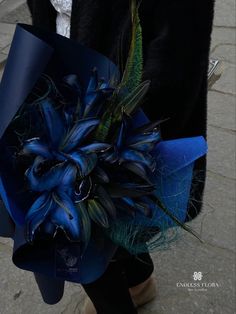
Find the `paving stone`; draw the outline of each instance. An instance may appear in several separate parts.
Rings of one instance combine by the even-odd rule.
[[[43,313],[52,314],[56,314],[61,313],[68,308],[68,304],[71,304],[71,299],[75,300],[79,305],[85,296],[80,285],[70,283],[66,283],[65,291],[63,299],[55,305],[48,305],[43,302],[39,291],[31,272],[26,272],[15,267],[11,261],[11,251],[2,251],[0,246],[0,263],[1,267],[0,276],[0,292],[1,290],[0,299],[0,314],[21,314],[25,313],[30,314],[39,314]],[[77,312],[70,312],[70,314]]]
[[[215,4],[215,12],[216,12],[214,20],[214,26],[234,27],[236,26],[235,23],[235,1],[231,0],[226,0],[222,1],[217,0]]]
[[[2,53],[8,55],[10,48],[11,45],[10,44],[6,46],[6,47],[1,50]]]
[[[215,47],[219,46],[220,45],[231,45],[236,43],[235,29],[233,28],[220,28],[214,27],[213,29],[211,43],[211,51],[215,49]]]
[[[11,24],[0,23],[0,49],[2,49],[9,45],[11,43],[13,35],[15,29],[15,25]]]
[[[0,66],[4,61],[5,63],[6,58],[7,58],[6,54],[4,54],[0,52]]]
[[[208,125],[221,128],[225,128],[227,130],[235,131],[236,129],[235,114],[235,97],[231,95],[227,95],[212,91],[209,91],[208,96]]]
[[[184,240],[182,239],[169,250],[157,252],[153,256],[155,263],[155,273],[157,280],[158,294],[154,301],[146,305],[139,312],[140,314],[151,313],[165,314],[178,313],[184,314],[195,313],[214,313],[221,314],[225,313],[234,314],[234,278],[235,274],[234,267],[234,254],[225,250],[205,245],[194,239],[191,236],[185,235]],[[203,276],[201,283],[214,283],[220,285],[217,287],[207,288],[207,291],[199,291],[195,289],[190,291],[186,288],[177,286],[181,283],[196,283],[193,279],[193,272],[202,272]]]
[[[231,43],[227,43],[229,44],[220,44],[216,46],[215,47],[212,51],[211,54],[212,57],[216,59],[223,60],[228,63],[236,64],[236,53],[235,44]]]
[[[17,8],[1,18],[1,22],[8,23],[14,23],[12,24],[18,23],[22,23],[31,24],[32,22],[31,17],[27,4],[23,3],[23,4],[17,7]]]
[[[235,65],[230,64],[225,62],[223,62],[222,68],[223,66],[223,71],[221,76],[219,80],[214,83],[212,90],[216,90],[221,92],[224,93],[234,95],[236,94],[236,89],[235,91],[236,85],[236,69]]]
[[[5,16],[9,13],[13,11],[21,5],[27,1],[25,0],[3,0],[0,4],[0,19]]]
[[[201,212],[193,224],[192,224],[201,235],[204,241],[213,245],[232,251],[236,253],[235,240],[235,192],[236,184],[235,180],[224,178],[208,170],[205,189],[204,204]]]
[[[218,174],[224,177],[227,177],[231,179],[235,179],[235,134],[226,131],[216,127],[210,126],[208,128],[208,144],[209,148],[208,157],[208,170]]]
[[[3,73],[3,69],[0,68],[0,83],[2,78]]]

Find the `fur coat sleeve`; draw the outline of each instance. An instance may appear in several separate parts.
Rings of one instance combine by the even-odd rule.
[[[151,87],[142,108],[151,121],[162,118],[170,118],[162,126],[162,135],[164,139],[203,135],[206,139],[207,111],[207,73],[209,58],[209,53],[213,16],[214,0],[142,0],[139,10],[143,31],[144,79],[151,79]],[[73,0],[71,24],[71,38],[77,40],[94,49],[106,55],[117,63],[119,46],[122,41],[123,64],[127,57],[130,39],[130,9],[128,0],[118,0],[114,1],[106,0]],[[206,170],[206,156],[197,161],[195,165],[187,220],[193,219],[201,210]],[[28,0],[34,24],[55,31],[55,14],[49,0]]]

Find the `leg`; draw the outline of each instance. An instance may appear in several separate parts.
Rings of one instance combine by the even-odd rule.
[[[118,261],[115,261],[110,263],[105,273],[99,279],[94,282],[90,284],[83,285],[83,287],[86,292],[96,308],[97,314],[136,314],[137,312],[131,298],[127,281],[123,268],[123,264]],[[86,309],[86,313],[96,313],[94,309],[90,306],[91,310]]]
[[[152,300],[156,295],[157,291],[156,286],[156,282],[152,274],[154,270],[154,265],[150,255],[148,253],[144,253],[136,255],[136,256],[125,253],[127,256],[127,258],[124,258],[123,263],[126,276],[129,288],[129,291],[133,301],[136,306],[137,307],[145,304]]]
[[[15,229],[15,225],[4,205],[2,201],[0,199],[0,236],[3,237],[7,237],[12,238],[14,235]]]
[[[124,259],[123,263],[127,280],[128,282],[128,286],[131,288],[140,284],[146,281],[152,274],[154,270],[154,266],[153,262],[149,253],[142,253],[135,256],[136,255],[130,255],[129,258]]]

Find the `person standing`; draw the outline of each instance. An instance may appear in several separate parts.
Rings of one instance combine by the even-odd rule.
[[[144,66],[143,79],[151,80],[151,86],[142,108],[149,119],[154,121],[161,118],[170,118],[162,127],[162,139],[170,139],[203,135],[206,139],[207,91],[207,73],[209,57],[210,38],[212,27],[214,0],[152,0],[140,2],[139,11],[143,33],[143,48]],[[128,55],[131,32],[130,5],[128,0],[117,0],[112,2],[107,0],[39,0],[27,0],[32,16],[33,24],[49,31],[53,31],[77,41],[105,55],[117,64],[124,64]],[[150,255],[146,253],[134,257],[120,247],[116,253],[103,276],[94,282],[83,286],[93,304],[88,303],[84,310],[86,314],[90,313],[107,314],[126,314],[137,313],[136,306],[143,304],[155,296],[155,285],[152,273],[154,268]],[[195,164],[195,174],[193,178],[191,194],[186,221],[193,219],[198,215],[201,210],[206,168],[206,157],[202,157]],[[122,62],[120,63],[120,46],[122,42]]]

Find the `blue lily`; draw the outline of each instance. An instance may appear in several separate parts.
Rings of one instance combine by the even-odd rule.
[[[92,72],[92,73],[86,92],[84,97],[83,98],[83,109],[81,113],[83,117],[95,116],[99,115],[100,111],[104,105],[104,100],[105,102],[106,98],[110,97],[114,91],[114,88],[110,87],[110,84],[103,79],[99,79],[97,69],[95,68]]]
[[[146,168],[152,172],[155,170],[156,166],[155,160],[151,154],[156,144],[161,140],[160,133],[158,129],[154,128],[152,130],[146,131],[145,130],[139,133],[137,131],[129,132],[128,131],[130,127],[128,120],[124,113],[118,134],[117,134],[115,143],[111,152],[111,149],[102,154],[102,158],[109,163],[115,163],[124,164],[129,167],[129,169],[144,178],[148,181],[148,177],[146,174]]]
[[[126,214],[135,215],[136,211],[142,211],[146,216],[150,211],[137,200],[142,196],[149,195],[155,190],[155,186],[151,180],[151,174],[155,171],[156,167],[155,159],[153,158],[152,153],[155,146],[160,140],[160,133],[156,126],[158,123],[150,125],[149,124],[142,128],[132,129],[127,116],[124,112],[118,133],[115,138],[114,145],[111,149],[101,154],[101,158],[104,162],[112,165],[113,173],[113,180],[107,188],[108,192],[114,199],[115,206],[121,211],[126,211]],[[135,176],[131,175],[132,179],[130,183],[130,173],[135,174]],[[114,169],[118,167],[118,172]]]
[[[50,231],[54,236],[58,228],[62,229],[70,241],[78,241],[80,236],[80,220],[79,213],[74,204],[71,197],[73,189],[73,185],[76,179],[76,167],[68,162],[63,162],[55,165],[46,173],[40,176],[39,173],[47,161],[43,158],[38,156],[35,159],[33,166],[26,171],[26,176],[32,189],[41,193],[31,206],[25,218],[26,222],[26,234],[27,240],[31,242],[33,241],[35,232],[42,223],[44,223],[44,228],[52,230]]]
[[[43,223],[47,230],[55,233],[55,228],[48,226],[52,225],[57,228],[59,227],[64,230],[68,238],[74,240],[78,240],[79,236],[79,212],[75,205],[76,194],[75,189],[76,182],[84,180],[95,168],[98,160],[97,153],[106,151],[111,146],[105,143],[92,143],[83,145],[83,143],[98,124],[99,120],[95,118],[87,118],[79,120],[71,127],[68,127],[67,120],[62,118],[49,100],[44,100],[41,105],[42,112],[47,135],[45,139],[33,138],[27,141],[24,146],[24,152],[30,154],[36,155],[33,165],[26,172],[31,190],[38,192],[40,195],[33,204],[26,216],[27,231],[28,239],[32,241],[36,229]]]
[[[91,74],[91,76],[87,87],[84,91],[82,87],[81,87],[77,76],[71,74],[64,77],[63,80],[66,85],[69,89],[71,95],[71,90],[76,94],[78,98],[76,112],[77,117],[81,119],[87,117],[100,116],[100,113],[104,106],[104,101],[111,96],[115,89],[110,86],[110,82],[107,82],[103,79],[98,77],[98,73],[96,68],[94,68]]]
[[[79,120],[71,127],[66,126],[66,119],[62,119],[59,114],[54,108],[50,100],[44,100],[41,106],[46,129],[47,138],[46,141],[39,138],[33,138],[25,142],[24,148],[24,152],[41,156],[48,160],[64,161],[68,161],[76,165],[78,171],[77,175],[81,178],[86,176],[95,168],[97,161],[97,155],[96,153],[105,151],[111,147],[111,145],[104,143],[93,143],[86,145],[82,145],[82,144],[99,123],[99,119],[95,118],[87,118]]]

